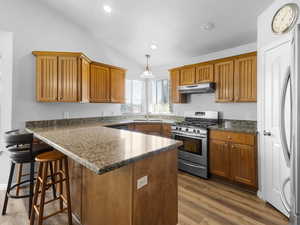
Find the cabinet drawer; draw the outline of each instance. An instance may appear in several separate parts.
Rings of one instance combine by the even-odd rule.
[[[160,133],[161,131],[161,126],[162,128],[161,124],[135,124],[135,129],[136,131],[145,132],[155,132]]]
[[[235,132],[223,131],[212,130],[211,132],[210,130],[210,139],[226,141],[236,143],[248,145],[255,145],[255,139],[256,135],[252,134],[240,133]]]

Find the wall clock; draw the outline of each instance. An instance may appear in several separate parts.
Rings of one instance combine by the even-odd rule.
[[[299,13],[299,9],[298,5],[293,3],[289,3],[281,7],[275,14],[272,21],[272,31],[276,34],[284,34],[288,32],[293,29],[297,22]]]

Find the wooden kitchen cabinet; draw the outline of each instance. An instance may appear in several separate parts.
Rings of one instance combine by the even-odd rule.
[[[82,53],[72,52],[60,52],[38,51],[33,51],[32,54],[36,56],[36,100],[42,102],[89,102],[100,103],[104,102],[121,103],[125,102],[125,76],[126,70],[121,68],[96,62],[92,62],[89,58]]]
[[[256,102],[257,100],[257,60],[256,53],[255,53],[251,55],[248,55],[235,59],[234,89],[234,101],[237,102]]]
[[[210,130],[209,151],[209,161],[210,165],[209,168],[210,173],[227,179],[231,181],[246,185],[253,188],[257,189],[257,159],[256,138],[256,134],[241,133],[224,131]]]
[[[220,62],[215,64],[215,71],[216,91],[216,101],[219,102],[233,102],[234,100],[234,63],[233,59],[228,61]]]
[[[78,100],[78,69],[78,57],[74,56],[59,56],[58,59],[58,100],[62,102],[77,102]]]
[[[249,145],[233,144],[231,146],[231,174],[232,178],[234,181],[249,185],[250,186],[255,186],[257,185],[256,158],[256,152],[254,147]]]
[[[162,132],[162,124],[160,123],[154,124],[156,123],[135,123],[135,131],[141,132],[147,134],[161,136]]]
[[[172,86],[172,99],[173,103],[182,103],[179,98],[179,93],[175,91],[178,85],[190,85],[208,82],[216,82],[215,102],[257,102],[257,53],[253,52],[245,54],[230,57],[201,63],[194,65],[190,65],[171,69],[171,80],[180,79],[179,84]]]
[[[210,165],[210,171],[211,173],[225,178],[229,178],[230,176],[230,165],[229,161],[230,157],[230,152],[229,145],[227,142],[219,140],[210,140],[209,144],[210,148],[209,155],[210,161],[209,159]]]
[[[186,101],[186,95],[180,94],[178,90],[178,88],[180,85],[180,70],[178,69],[174,70],[170,70],[170,84],[171,100],[173,104],[178,104],[187,102]]]
[[[88,68],[91,61],[82,53],[62,52],[45,52],[36,51],[32,52],[36,57],[36,97],[37,101],[46,102],[85,102],[89,100],[86,96],[86,91],[89,87],[89,82],[85,81],[89,79],[89,73]]]
[[[90,97],[90,102],[95,103],[110,102],[110,69],[107,67],[102,66],[92,63],[91,66],[91,76]]]
[[[80,81],[81,92],[78,92],[81,94],[80,98],[82,102],[89,102],[90,96],[90,62],[87,60],[83,58],[81,60],[80,66],[81,76],[82,74]]]
[[[111,72],[111,102],[116,103],[124,103],[125,101],[125,72],[124,70],[112,68],[110,72]]]
[[[204,64],[200,64],[196,66],[196,72],[195,83],[199,83],[214,82],[214,68],[213,64],[209,64],[205,63]]]
[[[171,138],[171,125],[169,124],[163,124],[162,127],[162,136],[169,138]]]
[[[180,85],[191,85],[195,84],[195,67],[193,66],[189,67],[185,67],[180,70]]]
[[[53,102],[58,101],[58,66],[57,68],[58,63],[57,56],[52,56],[48,55],[50,56],[37,56],[36,63],[36,97],[37,101],[46,102]]]

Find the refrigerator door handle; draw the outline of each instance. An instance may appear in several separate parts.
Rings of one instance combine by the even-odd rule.
[[[290,66],[289,66],[286,71],[284,78],[283,87],[281,92],[280,103],[279,108],[280,106],[279,113],[280,113],[279,118],[279,125],[280,135],[282,146],[284,156],[287,166],[290,167],[290,152],[288,148],[286,133],[285,126],[285,106],[286,96],[288,85],[290,80],[290,76],[291,70]],[[292,122],[291,125],[292,127]]]
[[[290,180],[290,177],[289,177],[285,179],[282,185],[281,190],[280,197],[281,195],[281,200],[283,204],[285,209],[286,209],[289,214],[291,210],[291,206],[287,200],[285,193],[285,187]]]

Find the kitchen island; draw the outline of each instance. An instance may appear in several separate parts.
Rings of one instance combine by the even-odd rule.
[[[176,225],[178,212],[177,197],[177,148],[182,142],[156,136],[104,127],[97,124],[82,124],[78,125],[39,127],[28,127],[27,130],[34,133],[35,137],[48,144],[69,157],[69,162],[72,209],[74,217],[83,225]]]

